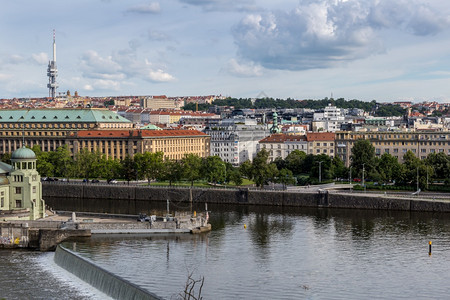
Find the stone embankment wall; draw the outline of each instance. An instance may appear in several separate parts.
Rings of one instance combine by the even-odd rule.
[[[20,248],[37,249],[41,251],[50,251],[55,249],[57,244],[69,237],[86,237],[91,235],[90,230],[63,230],[54,228],[50,229],[45,227],[53,227],[44,223],[40,224],[35,221],[33,227],[29,227],[30,223],[0,223],[0,248]]]
[[[63,209],[81,211],[89,211],[94,208],[99,211],[115,211],[114,208],[121,207],[124,211],[116,213],[127,213],[126,211],[139,211],[143,208],[148,207],[150,203],[157,201],[165,201],[189,203],[190,195],[192,191],[192,198],[194,203],[228,204],[240,204],[282,206],[313,207],[395,210],[438,212],[450,212],[450,201],[443,201],[414,198],[402,198],[391,196],[373,195],[369,194],[333,193],[324,191],[318,192],[272,191],[240,189],[197,189],[161,187],[150,187],[121,185],[91,185],[69,184],[43,184],[43,196],[47,204],[56,209]],[[60,207],[62,200],[65,207]]]

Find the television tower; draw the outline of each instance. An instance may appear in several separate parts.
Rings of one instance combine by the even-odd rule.
[[[54,100],[55,100],[56,94],[56,90],[58,87],[58,85],[56,81],[57,74],[58,72],[56,64],[56,47],[55,34],[55,30],[53,30],[53,60],[49,62],[47,71],[47,75],[49,78],[49,84],[48,82],[47,86],[49,89],[49,97],[50,97]]]

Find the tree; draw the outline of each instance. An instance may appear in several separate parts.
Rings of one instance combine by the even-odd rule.
[[[54,170],[55,176],[65,177],[66,178],[71,176],[70,172],[72,168],[73,160],[71,157],[71,154],[69,150],[67,145],[63,145],[65,146],[58,147],[55,152],[49,152],[49,158],[54,167]]]
[[[291,170],[285,169],[281,169],[278,176],[278,182],[279,182],[283,184],[283,189],[286,189],[287,184],[291,184],[295,183],[295,179]]]
[[[233,182],[234,182],[234,184],[238,186],[242,185],[243,181],[243,179],[240,170],[237,168],[231,168],[230,172],[227,171],[228,179]]]
[[[223,182],[225,178],[225,174],[226,166],[225,164],[219,156],[208,156],[203,162],[203,173],[205,177],[209,182],[213,182],[215,184],[218,182]]]
[[[305,152],[299,150],[295,150],[290,153],[289,153],[285,159],[286,164],[285,168],[289,169],[293,174],[298,175],[302,173],[303,169],[304,161],[306,157],[307,156]],[[279,168],[280,170],[283,168]]]
[[[165,159],[163,165],[162,172],[158,175],[157,179],[170,181],[169,182],[170,187],[171,186],[173,182],[179,181],[181,178],[183,173],[181,163],[175,160]]]
[[[432,168],[427,169],[423,161],[416,157],[415,154],[409,151],[403,156],[403,163],[405,167],[404,183],[414,186],[418,181],[419,185],[419,188],[424,189],[426,185],[427,178],[426,177],[427,171],[431,177],[430,171],[432,173]]]
[[[426,164],[434,169],[434,173],[436,178],[439,179],[443,179],[449,182],[450,178],[450,156],[442,152],[439,153],[431,153],[427,156],[426,160]]]
[[[255,183],[258,187],[263,188],[265,184],[267,184],[269,180],[276,177],[278,171],[274,163],[270,164],[268,162],[269,157],[269,153],[266,149],[262,149],[262,150],[258,152],[256,156],[253,160],[251,169],[252,177]]]
[[[195,154],[189,153],[190,154],[185,154],[184,158],[182,159],[183,171],[183,176],[191,182],[191,186],[193,186],[195,180],[199,180],[202,176],[201,172],[202,166],[202,160],[199,156]]]
[[[369,140],[361,139],[362,140],[357,140],[354,144],[352,148],[351,161],[352,161],[351,166],[358,176],[362,177],[363,168],[364,166],[364,171],[368,173],[374,170],[376,166],[375,147],[371,144]]]
[[[342,160],[339,156],[334,156],[331,163],[331,170],[333,178],[347,178],[348,170],[345,166],[344,162]]]
[[[321,178],[321,180],[327,179],[331,179],[333,175],[331,162],[331,158],[328,155],[324,154],[320,154],[313,156],[313,162],[312,166],[310,170],[310,177],[315,178]]]
[[[150,182],[158,177],[158,173],[161,172],[164,160],[163,159],[164,155],[163,152],[154,152],[156,153],[148,152],[144,152],[143,154],[137,153],[134,157],[136,164],[138,175],[139,178],[143,178],[147,179],[147,180],[150,185]]]
[[[137,174],[137,168],[136,164],[134,160],[131,156],[127,154],[123,160],[121,162],[121,167],[122,165],[121,172],[122,178],[124,178],[128,183],[132,180],[136,178]]]
[[[380,175],[382,181],[386,182],[390,182],[394,181],[399,183],[404,181],[405,169],[404,165],[399,163],[397,158],[388,153],[384,153],[381,157],[378,163],[378,171]]]
[[[31,148],[36,155],[37,162],[36,164],[36,168],[39,174],[43,177],[53,176],[54,174],[54,166],[50,160],[50,156],[49,152],[43,152],[40,147],[39,145],[35,145]]]

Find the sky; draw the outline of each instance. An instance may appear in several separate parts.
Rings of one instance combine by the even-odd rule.
[[[0,98],[29,97],[48,97],[47,66],[53,55],[53,29],[56,33],[56,61],[58,69],[58,93],[77,91],[80,96],[102,96],[155,95],[180,96],[219,95],[241,98],[254,98],[262,95],[275,98],[320,99],[327,97],[385,102],[400,101],[427,101],[450,102],[450,1],[442,0],[168,0],[161,1],[112,0],[19,0],[3,1],[0,13]]]

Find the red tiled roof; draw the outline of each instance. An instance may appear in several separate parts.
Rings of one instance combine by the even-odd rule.
[[[77,132],[78,137],[122,137],[135,136],[133,137],[139,136],[140,132],[142,137],[173,137],[196,136],[208,136],[204,133],[196,130],[82,130]]]
[[[307,133],[306,137],[307,139],[307,141],[328,141],[335,140],[335,133],[329,132],[324,132],[322,133]]]
[[[303,141],[305,140],[305,136],[299,135],[278,134],[272,134],[272,135],[265,138],[259,141],[261,143],[274,143],[278,142],[281,143],[289,141],[289,142],[298,141]]]

